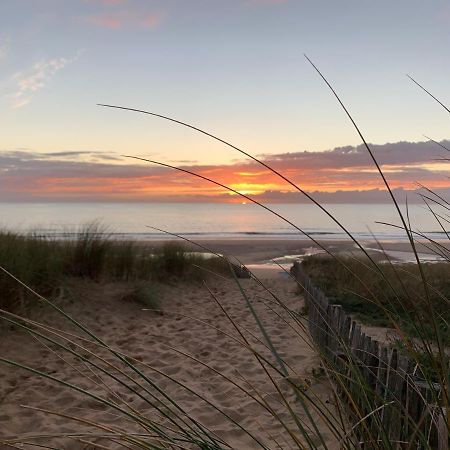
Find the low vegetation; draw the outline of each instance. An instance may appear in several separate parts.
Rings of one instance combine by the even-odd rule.
[[[379,263],[376,269],[364,259],[347,257],[339,259],[343,264],[338,264],[332,257],[312,256],[305,259],[302,264],[304,270],[333,303],[342,305],[345,311],[367,325],[387,327],[398,326],[413,337],[418,335],[417,323],[421,324],[420,334],[425,333],[428,338],[432,338],[435,333],[431,319],[435,320],[440,334],[445,341],[450,342],[450,333],[449,329],[450,313],[447,300],[450,296],[450,266],[446,263],[423,264],[422,267],[428,287],[426,292],[417,264],[392,265],[388,263]],[[434,311],[433,318],[430,314],[430,303]]]
[[[141,286],[140,281],[150,284],[173,282],[179,279],[199,281],[207,277],[211,270],[225,275],[230,273],[228,263],[219,257],[208,258],[202,255],[186,251],[183,245],[168,242],[155,250],[137,243],[111,240],[109,233],[96,223],[86,225],[77,233],[68,235],[65,239],[54,239],[33,234],[21,234],[8,231],[0,231],[0,266],[4,269],[0,274],[0,308],[12,311],[22,310],[26,307],[30,292],[8,274],[8,272],[25,284],[41,294],[50,296],[59,287],[66,277],[76,277],[99,281],[105,280],[132,281]],[[141,288],[137,297],[149,299]]]

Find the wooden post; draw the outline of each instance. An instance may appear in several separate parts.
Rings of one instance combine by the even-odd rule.
[[[404,442],[409,443],[410,448],[418,448],[419,440],[415,439],[414,444],[408,441],[417,430],[414,424],[422,423],[420,433],[430,437],[436,450],[449,450],[448,411],[443,411],[441,406],[431,403],[439,397],[433,394],[433,390],[440,390],[439,385],[429,387],[427,383],[415,381],[412,374],[415,363],[395,348],[388,347],[371,338],[361,331],[361,326],[346,315],[340,305],[331,305],[323,292],[317,288],[303,271],[299,263],[295,263],[292,272],[296,278],[304,287],[304,296],[308,309],[309,328],[312,339],[330,361],[347,371],[350,380],[354,374],[351,369],[360,370],[363,386],[348,380],[348,388],[363,414],[368,413],[364,399],[366,395],[374,395],[373,407],[382,407],[377,415],[372,418],[370,422],[383,427],[384,433],[377,436],[380,441],[383,437],[391,440],[397,448],[402,448]],[[343,366],[348,363],[347,369]]]

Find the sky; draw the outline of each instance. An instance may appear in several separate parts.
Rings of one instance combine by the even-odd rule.
[[[202,174],[241,192],[269,201],[301,201],[291,188],[273,174],[229,147],[184,127],[152,116],[98,106],[99,102],[147,110],[193,124],[228,141],[272,165],[304,189],[330,201],[377,201],[383,198],[382,185],[360,139],[334,97],[304,56],[311,58],[336,89],[370,143],[393,188],[402,193],[415,190],[420,183],[434,189],[449,190],[446,151],[423,136],[448,144],[450,115],[406,77],[408,73],[444,102],[450,103],[450,4],[446,1],[398,1],[207,0],[16,0],[0,2],[0,201],[116,201],[236,201],[225,189],[172,170],[120,156],[129,155],[160,161]]]

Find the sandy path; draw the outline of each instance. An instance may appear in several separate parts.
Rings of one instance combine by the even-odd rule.
[[[82,285],[78,282],[69,288],[75,302],[64,301],[65,309],[113,347],[154,368],[139,364],[139,368],[193,417],[232,447],[237,449],[270,448],[295,448],[292,436],[301,436],[285,405],[280,404],[280,396],[252,354],[238,341],[239,335],[203,286],[184,284],[164,288],[161,294],[163,315],[141,310],[143,306],[122,301],[120,293],[124,288],[116,285]],[[47,434],[81,432],[99,433],[86,425],[21,407],[27,405],[53,410],[131,432],[143,432],[134,423],[113,409],[70,389],[19,369],[0,364],[0,439]],[[70,355],[64,354],[53,345],[47,348],[23,331],[4,331],[0,347],[0,356],[23,362],[90,391],[117,404],[128,411],[136,410],[166,426],[171,422],[161,416],[142,398],[161,397],[154,388],[140,381],[145,387],[136,387],[135,394]],[[291,379],[324,401],[329,397],[328,386],[312,377],[311,370],[319,366],[318,359],[307,343],[288,324],[298,327],[284,311],[270,302],[270,296],[252,280],[243,280],[243,286],[287,365],[292,366]],[[271,361],[275,360],[259,340],[263,338],[233,280],[214,279],[208,283],[228,314],[239,324],[249,342]],[[301,304],[294,282],[287,280],[267,279],[267,286],[293,310],[299,311]],[[210,369],[207,364],[249,391],[255,387],[261,396],[277,412],[289,431],[252,398]],[[305,414],[287,382],[270,369],[278,387],[286,396],[298,417],[305,421]],[[184,388],[164,377],[158,370],[184,383],[216,405],[257,439],[252,438],[231,421]],[[47,437],[38,442],[64,449],[93,448],[72,439]],[[74,329],[53,313],[44,310],[41,314],[48,322],[68,331]],[[123,367],[110,353],[91,344],[86,346],[118,366]],[[93,436],[88,441],[105,444],[109,448],[125,448]],[[182,355],[173,349],[189,354],[206,365]],[[82,351],[89,360],[98,361],[86,351]],[[114,368],[114,374],[124,379],[120,372]],[[314,416],[319,427],[324,430],[320,420]],[[330,434],[325,431],[326,439],[331,440]],[[132,379],[138,378],[128,371]]]

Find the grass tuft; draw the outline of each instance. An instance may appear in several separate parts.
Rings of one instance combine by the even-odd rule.
[[[429,315],[429,303],[424,300],[422,282],[417,264],[392,265],[388,263],[378,263],[380,271],[375,271],[368,266],[366,261],[356,258],[345,257],[340,258],[344,265],[339,265],[331,258],[324,256],[309,256],[303,261],[302,266],[304,270],[317,286],[321,288],[333,304],[341,304],[345,311],[353,315],[362,322],[371,326],[392,327],[400,324],[403,331],[409,335],[417,337],[420,333],[424,333],[428,339],[436,338],[434,328]],[[430,300],[435,310],[438,329],[440,335],[445,342],[450,342],[450,309],[449,305],[450,291],[450,264],[444,263],[423,264],[423,271],[430,286]],[[423,325],[419,330],[416,325],[419,322]],[[397,322],[392,324],[392,317]]]
[[[33,234],[24,235],[8,231],[0,231],[0,265],[34,290],[51,297],[56,289],[65,282],[66,277],[85,278],[96,282],[111,281],[122,281],[136,283],[140,286],[144,283],[173,283],[181,280],[199,282],[211,276],[211,274],[230,275],[230,270],[227,262],[218,257],[207,257],[201,254],[187,251],[182,244],[175,242],[166,243],[155,249],[129,241],[113,241],[107,228],[96,222],[82,226],[77,233],[67,234],[62,241]],[[12,311],[25,310],[29,305],[29,301],[33,296],[22,286],[5,273],[0,271],[0,308]],[[142,293],[137,296],[146,297]]]

